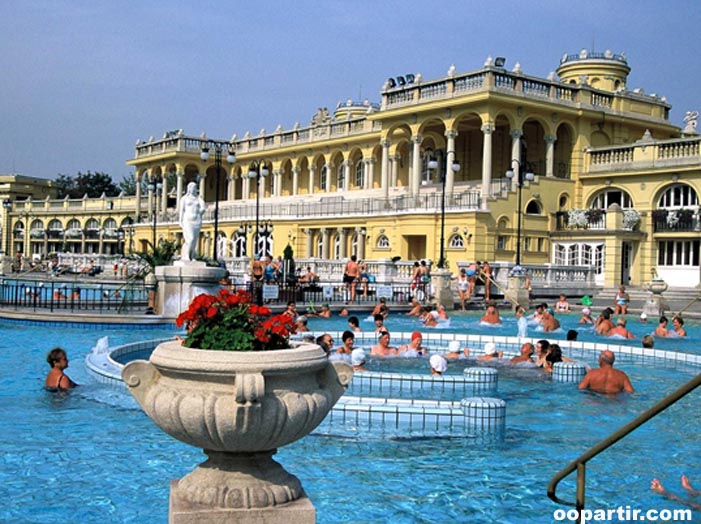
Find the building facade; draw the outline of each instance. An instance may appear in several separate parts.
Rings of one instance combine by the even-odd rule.
[[[65,201],[59,211],[50,200],[43,202],[43,228],[50,232],[49,220],[59,220],[63,232],[73,229],[69,221],[78,220],[84,236],[90,219],[104,242],[81,242],[80,249],[108,249],[103,236],[112,229],[129,232],[128,248],[143,249],[152,238],[178,239],[177,205],[187,183],[195,182],[208,206],[199,251],[221,258],[280,254],[289,243],[298,258],[344,259],[354,254],[363,259],[439,260],[443,254],[449,268],[477,260],[594,267],[599,285],[645,284],[655,272],[677,287],[699,284],[699,239],[698,198],[701,169],[701,155],[693,114],[684,130],[668,121],[670,106],[664,98],[626,87],[630,68],[624,55],[583,52],[563,56],[556,72],[543,79],[525,74],[518,65],[507,71],[504,58],[489,59],[476,71],[458,74],[452,66],[445,77],[427,81],[419,74],[390,78],[381,89],[379,103],[349,101],[338,105],[333,113],[321,107],[308,124],[219,141],[175,131],[137,143],[135,157],[127,162],[135,168],[137,181],[148,179],[153,189],[129,199],[102,199],[95,210]],[[44,244],[24,242],[22,250],[53,249],[47,237]],[[16,232],[22,209],[8,217]]]

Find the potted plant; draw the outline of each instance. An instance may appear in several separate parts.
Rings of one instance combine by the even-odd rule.
[[[318,345],[290,343],[289,336],[295,332],[291,319],[282,315],[273,315],[267,307],[252,305],[250,293],[223,290],[217,295],[199,295],[177,319],[177,324],[188,328],[184,342],[176,340],[160,344],[147,361],[135,361],[125,366],[122,375],[131,392],[144,410],[164,432],[188,444],[203,448],[209,459],[171,486],[171,508],[203,508],[220,511],[237,511],[255,508],[270,510],[299,499],[303,494],[300,481],[272,459],[278,447],[292,442],[308,434],[319,424],[344,392],[352,377],[352,367],[340,361],[329,362],[326,353]]]

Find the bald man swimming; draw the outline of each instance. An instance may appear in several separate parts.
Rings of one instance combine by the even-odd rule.
[[[613,353],[609,350],[605,350],[600,353],[599,360],[599,368],[590,370],[578,386],[579,390],[588,389],[595,392],[609,394],[616,394],[625,391],[629,393],[633,393],[634,389],[627,375],[623,372],[613,368],[615,357]]]

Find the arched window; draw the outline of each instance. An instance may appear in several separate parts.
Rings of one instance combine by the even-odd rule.
[[[541,206],[539,202],[535,200],[532,200],[528,202],[528,203],[525,210],[525,214],[534,215],[540,215],[542,214],[542,210]]]
[[[685,184],[676,184],[667,188],[660,197],[658,203],[658,208],[672,209],[679,208],[699,208],[698,196],[694,188]]]
[[[323,252],[324,240],[323,236],[320,232],[317,236],[316,249],[316,255],[319,259],[323,257]]]
[[[590,207],[605,210],[614,203],[619,205],[622,209],[631,208],[633,207],[632,199],[628,193],[624,191],[616,189],[608,189],[597,194],[592,201]]]
[[[338,179],[337,191],[342,191],[345,189],[346,171],[346,165],[342,162],[339,166],[337,172],[337,181]]]
[[[379,249],[389,249],[390,247],[390,243],[389,239],[386,235],[382,234],[378,237],[376,244],[376,248]]]
[[[364,188],[363,163],[363,159],[359,159],[355,166],[355,186],[358,188]]]
[[[48,229],[51,231],[57,231],[61,232],[63,231],[63,227],[61,222],[57,219],[54,219],[49,222]]]
[[[455,233],[450,237],[449,242],[449,248],[454,249],[461,249],[465,247],[464,242],[462,235]]]
[[[235,257],[241,257],[246,256],[247,250],[247,241],[245,233],[243,234],[238,234],[238,232],[234,240],[234,244],[233,248]]]
[[[320,190],[325,191],[327,190],[327,178],[328,170],[326,165],[324,165],[321,170],[320,173],[320,179],[319,184]]]
[[[360,235],[356,233],[351,238],[351,255],[356,255],[354,256],[359,257],[360,255],[359,251],[359,247]]]
[[[335,259],[340,259],[341,257],[340,252],[341,254],[341,235],[338,234],[334,236],[333,245],[333,251],[332,258]]]

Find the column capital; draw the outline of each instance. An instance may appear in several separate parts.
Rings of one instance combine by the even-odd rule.
[[[362,227],[358,226],[354,228],[354,231],[359,235],[365,235],[366,233],[365,229]]]
[[[511,130],[510,135],[512,139],[517,140],[515,139],[520,139],[523,135],[523,134],[522,130],[518,129],[513,129],[515,130]]]
[[[418,134],[411,137],[411,139],[412,143],[417,144],[417,145],[422,143],[423,139],[423,136]]]
[[[336,230],[339,235],[345,236],[347,232],[346,233],[346,229],[342,227],[338,227]]]
[[[380,143],[383,148],[389,148],[391,144],[390,140],[386,139],[382,140],[381,139]]]
[[[316,165],[310,165],[309,168],[310,172],[315,172],[317,168],[316,169]]]
[[[449,139],[455,139],[458,135],[458,131],[456,130],[446,130],[444,134],[445,137]]]
[[[327,228],[320,228],[319,230],[322,235],[328,235],[329,233],[329,229]]]
[[[292,173],[297,174],[299,174],[301,172],[301,168],[298,166],[294,166],[292,169]]]
[[[546,144],[550,145],[555,143],[557,141],[557,137],[554,135],[548,134],[544,136],[544,140]]]
[[[495,128],[494,124],[489,123],[481,126],[480,130],[484,133],[482,134],[490,134],[494,132]]]

